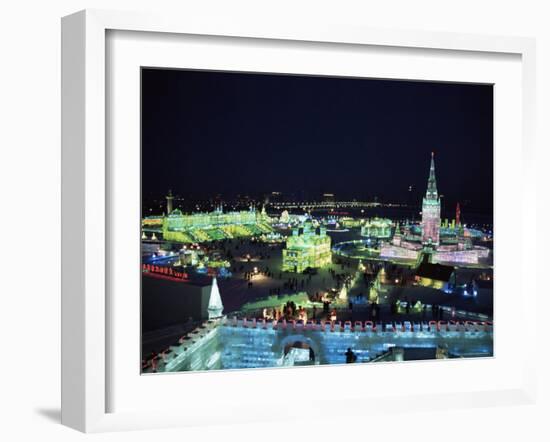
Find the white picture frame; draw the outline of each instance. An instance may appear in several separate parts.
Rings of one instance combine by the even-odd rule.
[[[231,399],[238,414],[224,416],[221,406],[208,412],[169,408],[132,411],[109,409],[109,392],[113,389],[110,364],[113,357],[108,330],[113,319],[108,295],[109,279],[110,203],[106,122],[109,117],[106,97],[109,92],[106,73],[108,51],[106,37],[109,32],[139,32],[181,36],[214,36],[227,39],[248,39],[317,44],[336,44],[342,47],[374,46],[382,50],[393,48],[434,50],[442,53],[473,53],[481,60],[490,54],[507,54],[519,57],[521,65],[521,120],[521,140],[516,153],[521,157],[523,186],[518,190],[522,208],[521,221],[535,219],[534,165],[535,41],[528,38],[352,28],[341,25],[292,25],[238,21],[220,23],[188,17],[174,17],[95,10],[86,10],[63,18],[62,25],[62,424],[87,432],[174,426],[208,425],[214,415],[218,422],[253,421],[291,417],[293,412],[275,399],[260,410],[244,397]],[[501,388],[478,389],[474,391],[433,393],[421,395],[395,391],[385,397],[377,397],[376,406],[379,411],[406,410],[408,406],[402,399],[414,400],[417,409],[435,409],[442,400],[452,404],[452,408],[509,403],[533,403],[535,396],[535,362],[526,358],[509,383],[503,383]],[[338,409],[339,414],[355,414],[359,403],[363,414],[369,411],[369,402],[359,390],[356,396],[336,401],[328,398],[326,403],[318,403],[310,412],[314,414],[325,405]],[[535,282],[521,277],[520,296],[512,300],[524,311],[536,305]],[[243,381],[244,372],[227,374],[219,373],[205,381],[204,374],[188,374],[184,376],[201,376],[201,383],[219,385],[224,380],[219,376],[232,376],[235,382]],[[534,243],[520,240],[521,266],[520,273],[525,274],[528,256],[534,256]],[[526,353],[535,350],[534,328],[526,327],[522,330]],[[253,383],[260,385],[267,372],[255,371]],[[358,376],[360,367],[347,367],[351,377]],[[176,377],[164,376],[163,384],[175,383]],[[279,376],[288,380],[289,371]],[[433,367],[426,364],[426,370],[433,371]]]

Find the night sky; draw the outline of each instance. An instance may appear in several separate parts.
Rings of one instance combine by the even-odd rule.
[[[144,195],[163,195],[170,189],[182,196],[206,197],[221,194],[224,198],[244,193],[253,196],[274,191],[300,198],[319,200],[322,193],[334,193],[337,200],[357,199],[370,201],[375,195],[382,202],[419,202],[426,186],[431,151],[435,152],[438,189],[448,206],[460,202],[463,207],[480,212],[491,213],[493,206],[493,88],[489,85],[396,81],[343,78],[176,70],[142,69],[142,189]]]

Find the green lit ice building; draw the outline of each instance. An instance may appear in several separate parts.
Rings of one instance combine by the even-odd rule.
[[[381,239],[386,239],[391,237],[392,231],[393,223],[390,219],[382,218],[375,218],[367,220],[362,226],[361,229],[361,235],[365,237]]]
[[[307,219],[300,227],[293,229],[293,234],[286,240],[286,247],[283,251],[283,271],[298,272],[302,272],[308,268],[319,268],[331,263],[331,239],[326,233],[326,229],[322,226],[314,227],[311,220]]]
[[[259,212],[252,208],[246,211],[225,212],[220,208],[212,212],[188,214],[184,214],[178,209],[173,210],[163,221],[162,230],[164,240],[184,243],[205,242],[230,238],[245,237],[260,235],[272,232],[269,218],[264,209]]]

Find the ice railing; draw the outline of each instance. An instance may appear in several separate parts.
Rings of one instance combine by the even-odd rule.
[[[370,332],[377,333],[381,332],[388,333],[440,332],[455,332],[460,333],[464,332],[487,333],[493,333],[493,322],[489,321],[456,321],[452,320],[426,321],[396,321],[388,322],[358,321],[314,321],[310,320],[305,322],[298,320],[271,320],[252,318],[240,318],[234,317],[225,321],[223,325],[229,327],[256,328],[268,330],[318,331],[323,332],[350,332],[361,333]]]
[[[214,337],[218,328],[225,319],[221,318],[205,321],[199,326],[188,333],[180,337],[175,344],[169,346],[165,349],[147,360],[142,361],[142,372],[154,372],[160,367],[164,366],[177,360],[187,353],[203,345],[205,341]]]

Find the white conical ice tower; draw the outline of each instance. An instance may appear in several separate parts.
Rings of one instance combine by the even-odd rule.
[[[348,295],[348,291],[346,285],[344,284],[339,294],[339,299],[342,300],[347,300]]]
[[[208,315],[209,319],[218,318],[222,316],[223,306],[218,286],[216,277],[214,277],[212,283],[208,307]]]

